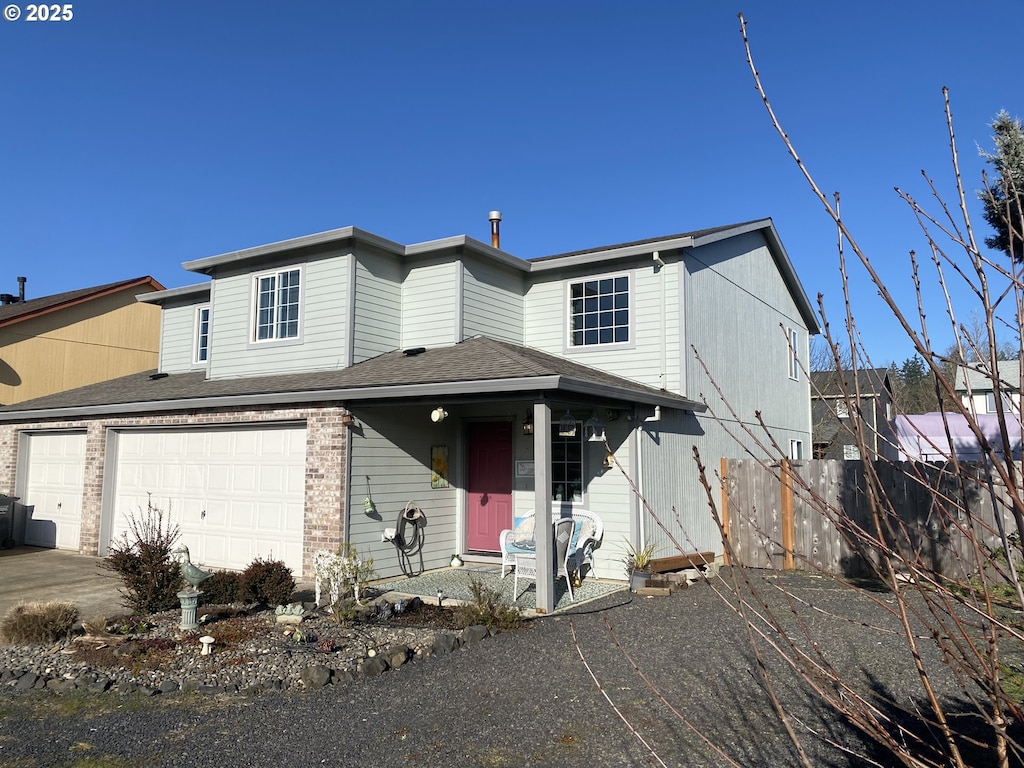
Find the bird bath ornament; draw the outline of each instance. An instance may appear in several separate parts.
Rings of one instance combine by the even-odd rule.
[[[191,563],[189,551],[186,545],[181,544],[173,552],[181,556],[181,560],[180,569],[183,579],[191,585],[193,591],[198,590],[200,584],[211,578],[215,574],[204,571]]]
[[[182,578],[190,585],[191,589],[186,589],[177,593],[182,609],[182,617],[180,629],[184,631],[191,631],[197,628],[196,614],[199,596],[203,593],[197,588],[214,574],[204,571],[191,563],[188,547],[183,544],[174,549],[174,554],[180,555],[182,559],[180,567]]]
[[[200,642],[202,645],[202,649],[200,655],[212,655],[212,646],[216,639],[209,635],[199,638]]]
[[[182,609],[182,616],[181,623],[179,627],[182,631],[192,631],[198,628],[199,625],[196,619],[198,601],[202,592],[194,589],[187,589],[177,593]]]

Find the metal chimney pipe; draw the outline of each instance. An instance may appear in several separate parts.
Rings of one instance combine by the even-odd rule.
[[[499,224],[502,218],[502,213],[496,210],[489,213],[489,220],[491,224],[491,244],[493,248],[500,249],[500,237]]]
[[[19,302],[25,302],[25,287],[27,280],[27,278],[23,276],[18,276],[17,281],[19,285]]]

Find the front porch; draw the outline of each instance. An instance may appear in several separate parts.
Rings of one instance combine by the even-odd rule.
[[[436,602],[440,589],[443,603],[472,601],[471,582],[476,579],[486,588],[499,590],[506,602],[512,603],[513,579],[511,575],[501,579],[499,565],[473,565],[457,568],[444,568],[424,572],[417,576],[383,580],[370,585],[374,592],[413,596],[417,596],[426,601]],[[574,588],[575,601],[570,598],[563,578],[554,583],[554,612],[566,611],[618,591],[626,591],[629,585],[625,582],[585,578],[579,587]],[[524,582],[519,583],[519,595],[515,603],[527,615],[535,615],[537,603],[537,587],[534,581]]]

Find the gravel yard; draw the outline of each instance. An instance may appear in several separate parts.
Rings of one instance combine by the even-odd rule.
[[[796,766],[797,755],[768,699],[742,623],[709,585],[699,584],[667,597],[639,598],[620,591],[569,612],[535,620],[530,630],[499,634],[449,653],[421,659],[388,673],[311,690],[266,691],[248,696],[184,695],[144,698],[137,695],[56,695],[46,691],[0,692],[0,765],[75,765],[75,759],[108,760],[88,765],[131,766],[243,766],[285,764],[348,766],[466,765],[499,766],[539,765],[588,766],[658,765],[715,766],[731,764],[698,735],[698,731],[741,766]],[[827,580],[795,572],[784,577],[789,593],[804,601],[800,607],[823,655],[852,683],[910,705],[921,697],[920,684],[894,619],[883,608],[893,595],[880,591],[868,599]],[[863,743],[855,731],[790,674],[777,657],[766,651],[763,658],[775,681],[775,688],[814,765],[865,765],[864,757],[884,765],[892,761]],[[775,576],[757,577],[755,587],[776,607],[786,604]],[[935,678],[939,695],[954,702],[961,693],[949,675]],[[927,662],[938,660],[933,644],[921,641]]]

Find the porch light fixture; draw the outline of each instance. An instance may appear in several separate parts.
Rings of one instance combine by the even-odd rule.
[[[447,411],[442,407],[440,406],[431,411],[430,416],[431,421],[435,423],[439,423],[443,421],[448,415]]]
[[[351,413],[347,412],[341,415],[341,423],[343,426],[351,428],[355,425],[355,417]]]
[[[565,414],[560,418],[558,426],[558,435],[561,437],[574,437],[576,434],[576,421],[568,409]]]
[[[534,433],[534,425],[532,413],[528,412],[522,424],[522,434],[525,436],[532,436]]]
[[[605,442],[605,423],[599,417],[595,410],[591,417],[584,423],[585,433],[589,442]]]
[[[605,469],[610,469],[614,467],[615,463],[615,456],[610,452],[606,454],[603,464]]]

